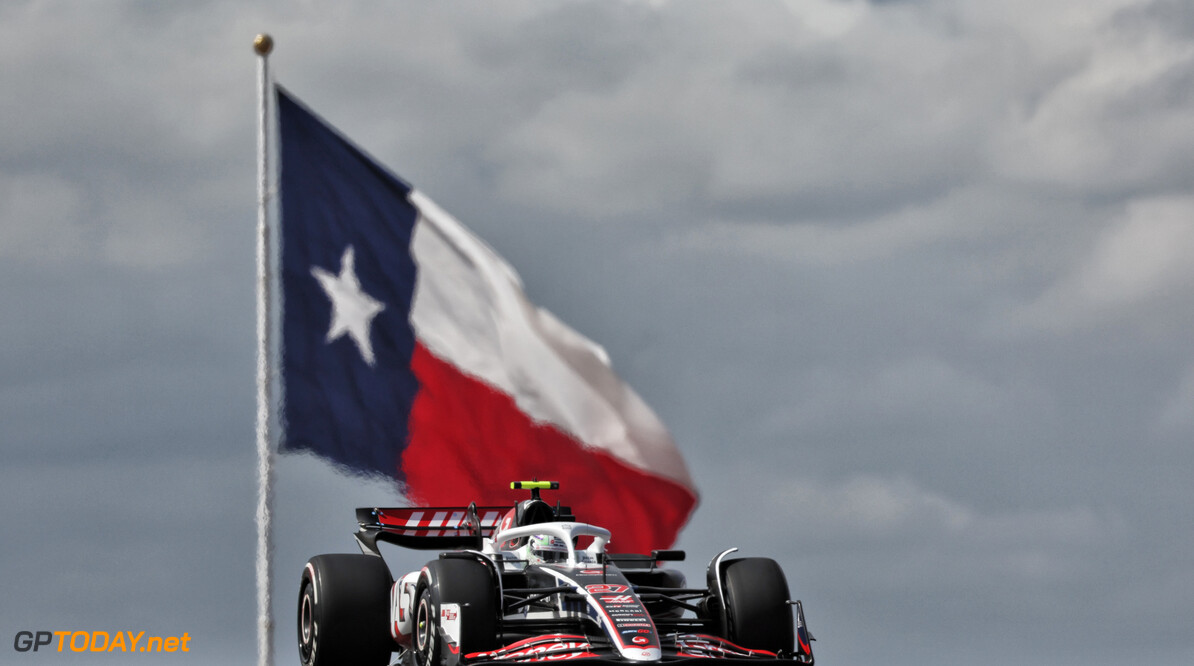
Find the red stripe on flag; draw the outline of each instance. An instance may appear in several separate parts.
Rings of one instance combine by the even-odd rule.
[[[478,504],[511,504],[526,497],[525,492],[509,490],[509,481],[536,479],[560,481],[561,489],[543,496],[547,501],[571,506],[577,520],[611,529],[610,552],[646,553],[653,549],[670,547],[695,506],[697,498],[683,485],[629,465],[601,449],[585,446],[551,425],[534,423],[509,396],[465,374],[417,343],[411,364],[420,385],[408,422],[410,440],[402,456],[401,471],[406,483],[408,499],[427,506],[459,506],[475,500]]]

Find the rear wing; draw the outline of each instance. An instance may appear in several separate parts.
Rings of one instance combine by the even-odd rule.
[[[389,543],[408,548],[426,550],[465,548],[481,549],[483,538],[492,536],[504,514],[510,510],[512,506],[495,506],[479,507],[474,503],[466,507],[423,507],[357,508],[356,515],[359,528],[354,535],[363,550],[368,553],[380,555],[377,545],[378,541]]]

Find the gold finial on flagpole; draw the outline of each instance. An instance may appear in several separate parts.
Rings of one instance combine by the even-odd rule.
[[[254,39],[253,45],[255,51],[258,55],[263,57],[269,55],[273,47],[273,39],[268,33],[259,33]]]

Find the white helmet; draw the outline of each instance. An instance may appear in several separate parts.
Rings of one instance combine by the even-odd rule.
[[[524,548],[523,558],[532,563],[548,563],[561,562],[567,560],[568,546],[561,538],[551,535],[541,534],[531,536]]]

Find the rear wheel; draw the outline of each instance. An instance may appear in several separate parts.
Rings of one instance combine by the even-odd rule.
[[[426,574],[420,581],[416,595],[414,636],[413,645],[418,666],[439,666],[444,663],[449,641],[460,656],[493,649],[497,644],[497,607],[495,583],[488,567],[475,559],[439,559],[427,564]],[[445,605],[456,604],[456,618],[450,621],[461,635],[451,635],[444,629]]]
[[[786,579],[778,563],[768,558],[744,558],[727,561],[722,565],[727,626],[723,629],[728,640],[742,647],[791,654],[794,646],[793,614],[788,601],[790,597]]]
[[[361,554],[331,554],[313,557],[304,570],[300,590],[298,612],[298,640],[301,663],[305,666],[328,666],[347,663],[380,666],[388,665],[394,645],[388,629],[389,593],[393,578],[381,557]]]

